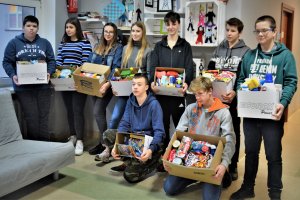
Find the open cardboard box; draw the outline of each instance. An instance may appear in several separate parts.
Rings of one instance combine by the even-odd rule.
[[[126,137],[131,137],[141,139],[143,144],[144,144],[144,135],[139,134],[127,133],[119,133],[119,131],[116,135],[115,146],[115,153],[121,155],[119,156],[132,157],[137,157],[137,156],[134,151],[132,147],[124,144],[125,138]],[[127,151],[127,153],[124,153],[120,152],[120,145],[127,146],[126,151],[124,147],[121,149],[124,149],[123,152]]]
[[[90,63],[85,62],[82,66],[76,69],[73,74],[73,78],[77,87],[77,89],[76,89],[78,92],[94,96],[102,97],[105,95],[100,94],[99,90],[101,87],[106,81],[110,73],[110,68],[109,66],[96,64]],[[87,72],[90,73],[95,73],[101,75],[100,79],[91,77],[81,76],[81,71]]]
[[[218,180],[213,177],[215,174],[215,169],[221,162],[222,155],[225,143],[225,138],[214,136],[202,135],[185,132],[176,131],[173,135],[171,139],[163,157],[163,163],[170,169],[169,174],[190,179],[213,184],[220,185],[222,181]],[[173,142],[177,139],[181,141],[181,140],[183,136],[187,136],[191,138],[195,141],[204,141],[208,142],[217,146],[214,157],[213,158],[211,164],[209,168],[204,168],[188,167],[181,165],[175,164],[167,160],[170,152],[171,151]]]
[[[52,78],[50,79],[52,84],[53,84],[55,91],[75,91],[75,83],[73,78],[72,77],[70,78]],[[67,66],[58,66],[55,68],[60,70],[64,69],[68,69],[75,70],[76,68],[77,67]]]
[[[155,94],[159,95],[174,96],[178,96],[182,97],[185,95],[178,91],[182,90],[182,88],[171,87],[161,86],[156,86],[159,91]],[[183,68],[176,68],[160,67],[156,67],[154,77],[154,82],[156,85],[156,71],[177,71],[179,73],[183,73],[183,79],[182,81],[184,84],[185,80],[185,69]]]
[[[279,90],[263,91],[245,91],[239,90],[237,96],[238,104],[237,108],[238,112],[238,117],[252,118],[271,119],[275,119],[275,118],[272,114],[275,112],[276,106],[279,103],[281,95],[281,91]]]
[[[25,84],[46,84],[48,83],[47,72],[47,63],[44,61],[38,61],[34,63],[32,63],[28,61],[17,61],[16,66],[17,64],[17,69],[18,83],[22,85]]]
[[[222,95],[226,95],[229,91],[233,90],[234,84],[235,84],[236,76],[236,74],[229,82],[225,82],[216,80],[212,82],[213,90],[213,96],[218,98],[222,101],[224,101],[222,97]]]
[[[132,92],[132,80],[123,80],[119,81],[110,81],[112,86],[113,91],[117,92],[116,93],[115,96],[129,96]],[[128,68],[126,69],[119,69],[119,71],[114,73],[114,76],[120,76],[119,74],[124,70],[129,70]],[[139,73],[138,72],[139,68],[133,68],[133,74]]]

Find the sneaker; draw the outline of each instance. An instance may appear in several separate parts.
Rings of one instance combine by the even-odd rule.
[[[233,182],[234,181],[238,179],[238,171],[236,167],[234,170],[230,170],[230,172],[229,172],[231,176]]]
[[[72,135],[68,138],[68,142],[71,142],[75,147],[77,139],[76,135]]]
[[[82,140],[77,140],[75,150],[75,155],[79,156],[83,154],[83,147],[84,149],[83,144]]]
[[[109,162],[110,152],[109,154],[109,149],[105,149],[101,154],[97,154],[95,157],[95,161],[101,161],[105,163],[108,163]]]
[[[105,149],[105,146],[104,148],[100,142],[99,144],[89,149],[88,151],[90,155],[94,155],[102,153]]]
[[[111,171],[116,172],[121,172],[125,171],[125,170],[127,166],[126,167],[125,163],[122,163],[122,164],[111,168]]]
[[[253,198],[255,197],[254,190],[253,188],[249,188],[242,185],[240,189],[231,195],[230,200],[242,200],[246,198]]]

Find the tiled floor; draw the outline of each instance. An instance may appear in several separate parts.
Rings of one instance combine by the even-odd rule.
[[[61,170],[61,178],[55,182],[48,178],[43,179],[31,185],[2,198],[5,199],[42,199],[46,200],[55,199],[143,199],[201,199],[201,192],[198,188],[199,185],[195,185],[186,190],[183,194],[176,196],[172,198],[165,195],[162,189],[163,181],[166,175],[165,173],[158,173],[152,176],[140,183],[133,185],[126,183],[121,174],[113,174],[109,172],[109,168],[120,163],[115,161],[105,165],[93,161],[94,157],[85,152],[82,156],[76,158],[76,163],[66,168]],[[300,200],[300,192],[299,188],[300,182],[300,161],[299,157],[300,149],[300,139],[299,135],[300,131],[300,125],[299,121],[300,115],[300,110],[289,119],[289,121],[285,126],[285,135],[283,139],[283,181],[284,187],[282,195],[283,200]],[[267,166],[262,146],[259,170],[256,181],[255,191],[256,197],[252,199],[261,200],[268,200],[266,182],[267,178]],[[239,167],[239,178],[227,189],[223,191],[221,198],[223,200],[229,199],[230,195],[240,187],[242,180],[242,176],[244,168],[244,148],[242,143]]]

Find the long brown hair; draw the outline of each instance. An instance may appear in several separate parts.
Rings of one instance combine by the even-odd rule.
[[[103,28],[102,33],[100,40],[100,44],[95,47],[95,52],[100,55],[107,55],[112,48],[117,44],[117,36],[118,38],[117,31],[117,27],[114,23],[108,22],[110,23],[106,23]],[[105,40],[104,35],[105,34],[104,31],[105,27],[106,27],[109,26],[113,27],[114,33],[112,41],[108,44],[109,43]]]
[[[149,45],[146,36],[146,28],[143,22],[138,21],[134,23],[133,23],[131,27],[131,31],[133,27],[136,26],[142,29],[141,47],[138,52],[137,56],[135,60],[136,66],[134,67],[140,67],[142,66],[142,62],[145,50]],[[134,42],[132,38],[132,35],[130,35],[126,51],[123,58],[121,66],[122,66],[123,69],[126,66],[131,55],[133,50],[133,44]]]

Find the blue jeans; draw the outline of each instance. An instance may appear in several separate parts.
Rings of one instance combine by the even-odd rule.
[[[52,89],[36,89],[34,90],[30,90],[16,91],[16,94],[21,106],[24,116],[26,122],[27,134],[27,139],[35,140],[48,141],[50,140],[49,125],[49,117],[51,97],[53,93]]]
[[[117,99],[116,103],[115,103],[111,118],[110,124],[109,125],[109,129],[117,129],[120,121],[121,121],[123,115],[125,110],[127,101],[129,97],[127,96],[119,96]]]
[[[111,89],[108,89],[104,97],[100,98],[100,97],[93,96],[93,99],[92,97],[94,104],[93,111],[95,119],[97,123],[98,128],[100,133],[100,143],[103,144],[103,134],[106,129],[107,129],[106,110],[107,107],[113,95]]]
[[[270,190],[281,190],[283,186],[282,185],[282,159],[281,155],[282,151],[282,147],[281,140],[285,131],[283,130],[284,123],[282,118],[281,121],[276,121],[265,119],[257,119],[245,118],[243,124],[244,128],[245,140],[245,152],[246,156],[245,163],[245,169],[244,180],[243,184],[247,187],[254,187],[255,183],[255,179],[257,174],[259,161],[259,155],[261,143],[263,138],[264,143],[266,158],[268,162],[268,178],[267,185]]]
[[[181,192],[189,185],[193,183],[197,182],[197,181],[180,177],[169,175],[166,179],[164,183],[164,191],[165,191],[167,195],[175,195]],[[220,198],[222,187],[221,185],[217,185],[206,183],[202,183],[203,188],[202,189],[202,196],[203,200],[217,200]]]
[[[75,92],[77,91],[63,91],[62,94],[63,100],[67,110],[68,122],[70,133],[72,135],[76,135],[78,140],[83,140],[84,130],[84,108],[87,96],[86,94]]]

